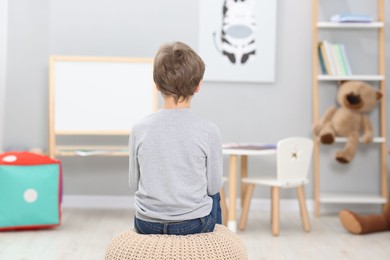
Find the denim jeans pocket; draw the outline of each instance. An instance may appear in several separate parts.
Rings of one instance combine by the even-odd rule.
[[[178,235],[186,235],[200,233],[203,228],[203,227],[206,222],[203,218],[199,218],[201,219],[195,219],[178,223],[170,224],[168,228],[168,232],[169,234]]]
[[[162,228],[160,223],[154,223],[145,221],[135,218],[134,222],[134,226],[138,234],[162,234]]]
[[[208,217],[204,217],[207,218],[206,221],[206,222],[203,226],[203,228],[200,233],[204,233],[213,232],[214,230],[215,224],[215,220],[214,216],[210,215],[206,216]]]

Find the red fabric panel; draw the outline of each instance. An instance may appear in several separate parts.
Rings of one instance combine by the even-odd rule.
[[[0,154],[0,165],[34,165],[49,164],[60,163],[60,161],[55,159],[53,159],[47,156],[28,152],[8,152]]]
[[[9,227],[1,228],[0,226],[0,231],[8,231],[25,230],[35,230],[40,229],[53,228],[59,226],[60,226],[61,223],[57,224],[43,225],[29,226],[25,226]]]

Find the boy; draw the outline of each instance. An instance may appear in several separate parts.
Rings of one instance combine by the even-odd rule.
[[[135,203],[136,213],[134,223],[136,231],[143,234],[168,234],[183,235],[208,232],[212,232],[216,223],[221,224],[221,213],[219,192],[222,186],[222,148],[219,130],[214,124],[193,114],[190,109],[190,105],[193,95],[199,91],[205,68],[203,61],[189,46],[180,42],[163,45],[158,51],[154,60],[153,78],[157,88],[162,94],[164,101],[161,109],[145,118],[133,127],[130,137],[129,146],[130,157],[129,170],[129,183],[131,188],[135,193]]]

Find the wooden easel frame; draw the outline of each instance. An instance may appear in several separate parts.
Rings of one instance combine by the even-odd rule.
[[[129,131],[96,131],[92,130],[84,131],[59,131],[55,129],[55,63],[60,61],[79,62],[103,62],[138,63],[153,63],[153,58],[138,58],[116,57],[96,57],[74,56],[51,56],[49,60],[49,157],[54,158],[57,156],[77,156],[74,150],[79,149],[103,149],[111,152],[98,154],[105,156],[126,156],[127,152],[118,152],[118,150],[123,150],[128,147],[118,146],[56,146],[56,136],[109,136],[125,136],[129,135]],[[153,88],[153,111],[157,111],[158,107],[158,92],[155,86]],[[63,148],[66,151],[60,152],[57,148]]]

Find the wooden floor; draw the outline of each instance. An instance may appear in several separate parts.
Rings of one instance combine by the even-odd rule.
[[[317,218],[311,217],[312,223],[312,230],[309,234],[303,231],[298,212],[283,212],[281,219],[281,230],[279,238],[271,236],[269,212],[251,211],[249,215],[248,224],[246,231],[237,233],[243,240],[247,248],[249,259],[346,259],[371,259],[380,260],[390,259],[390,231],[362,236],[350,235],[343,230],[336,215],[324,216]],[[105,247],[115,235],[132,227],[133,211],[116,209],[74,209],[64,208],[63,213],[63,225],[57,229],[36,231],[0,232],[0,260],[76,260],[80,259],[87,260],[93,260],[104,259]]]

